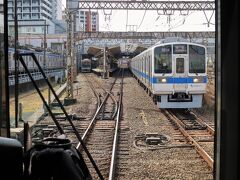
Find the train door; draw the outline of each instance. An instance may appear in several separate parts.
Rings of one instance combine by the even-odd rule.
[[[151,85],[151,59],[149,55],[148,57],[148,76],[149,88]]]
[[[143,75],[144,71],[143,62],[144,64],[144,59],[142,57],[141,62],[141,78],[143,83],[144,80]]]
[[[152,69],[152,57],[150,54],[149,59],[150,60],[149,67],[150,65],[149,72],[150,70],[149,75],[150,73],[149,78],[151,90],[152,88],[152,73],[153,75],[152,71],[153,67]]]
[[[187,88],[187,76],[188,72],[187,60],[187,56],[185,55],[173,55],[173,62],[174,68],[173,72],[174,78],[173,76],[174,88],[175,92],[185,92]]]
[[[147,82],[146,76],[147,78],[146,74],[147,76],[147,70],[146,63],[147,65],[146,61],[147,61],[146,57],[144,57],[144,79],[145,85]]]

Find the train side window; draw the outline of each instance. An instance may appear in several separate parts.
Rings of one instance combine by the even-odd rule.
[[[150,61],[150,69],[151,75],[152,77],[152,73],[153,69],[152,67],[153,65],[152,56],[149,58],[151,58]]]
[[[144,57],[144,72],[146,75],[146,57]]]
[[[148,57],[148,73],[150,76],[150,57]]]
[[[149,68],[149,59],[150,58],[146,57],[146,72],[147,76],[149,73],[148,68],[149,70],[148,66]]]
[[[140,70],[139,67],[140,69],[140,62],[141,61],[137,62],[137,69]]]
[[[148,70],[147,72],[147,57],[145,57],[145,72],[147,75]]]

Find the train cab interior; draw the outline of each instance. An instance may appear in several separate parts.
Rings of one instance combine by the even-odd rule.
[[[216,55],[217,59],[216,68],[216,113],[216,131],[214,167],[214,178],[219,180],[230,179],[228,180],[240,179],[239,163],[240,161],[240,134],[239,117],[240,113],[239,108],[239,82],[238,78],[232,76],[239,76],[239,37],[239,23],[239,12],[238,10],[239,4],[238,0],[231,0],[227,1],[221,0],[216,0],[216,13],[217,17],[216,26]],[[0,179],[30,179],[30,177],[25,176],[26,163],[24,167],[24,161],[26,161],[27,149],[27,127],[26,130],[26,140],[24,144],[15,139],[10,138],[9,106],[8,77],[8,33],[7,10],[7,0],[0,0],[0,173]],[[77,179],[91,179],[89,173],[87,176],[84,172],[82,176],[69,176],[59,177],[55,179]],[[177,73],[183,73],[183,59],[177,59],[176,63],[178,67]],[[65,165],[63,171],[68,170],[68,172],[73,173],[72,166]],[[39,168],[44,175],[45,172],[43,163]],[[82,170],[88,173],[88,171],[84,166]],[[60,159],[58,163],[64,163]]]
[[[9,100],[10,102],[9,93],[9,88],[8,47],[8,31],[7,0],[0,0],[0,80],[0,151],[0,179],[24,180],[39,179],[48,179],[63,180],[70,179],[75,180],[88,179],[92,179],[87,167],[79,151],[72,147],[70,141],[66,138],[64,136],[60,138],[47,139],[46,142],[39,146],[31,146],[31,138],[29,132],[28,122],[24,122],[23,139],[22,143],[18,139],[11,136],[11,128],[9,114]],[[37,153],[42,152],[42,148],[46,150],[42,155]],[[20,62],[23,55],[22,56],[19,52]],[[33,154],[39,154],[33,158]],[[45,157],[39,159],[40,156]]]

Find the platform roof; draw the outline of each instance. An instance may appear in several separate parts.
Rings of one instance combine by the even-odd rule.
[[[87,52],[88,54],[93,55],[96,57],[103,56],[103,48],[94,46],[90,46]],[[108,47],[107,51],[107,55],[109,55],[113,57],[118,56],[120,53],[121,55],[121,50],[120,46],[115,46],[113,47]]]
[[[137,46],[133,53],[136,54],[138,54],[142,52],[148,48],[141,46]]]

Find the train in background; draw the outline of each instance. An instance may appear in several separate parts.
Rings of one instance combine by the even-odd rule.
[[[154,101],[159,108],[198,108],[202,107],[202,102],[203,96],[206,92],[207,78],[207,64],[206,47],[202,45],[188,42],[161,42],[149,48],[130,60],[130,68],[133,74],[153,98]]]
[[[91,66],[92,62],[91,59],[87,58],[83,59],[81,61],[81,72],[91,72],[92,64]]]
[[[129,64],[130,58],[121,58],[119,59],[118,60],[118,68],[128,68],[129,66]]]
[[[46,52],[46,58],[45,65],[45,69],[49,70],[58,69],[66,69],[66,60],[62,54],[54,53],[50,52]],[[19,49],[19,52],[22,53],[34,53],[41,67],[44,67],[44,52],[40,52],[33,49],[32,50],[28,49]],[[13,48],[9,48],[8,52],[8,56],[9,72],[10,74],[14,73],[15,69],[15,61],[14,57],[15,49]],[[33,72],[37,70],[38,70],[37,66],[34,62],[30,56],[25,56],[27,57],[23,57],[24,60],[29,70],[29,71]],[[19,63],[19,72],[25,72],[25,71],[21,63]]]

